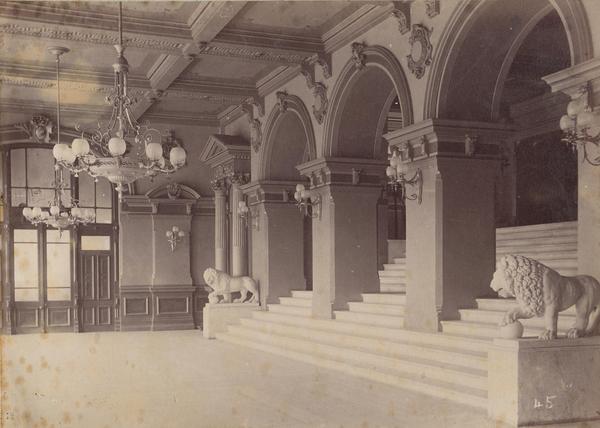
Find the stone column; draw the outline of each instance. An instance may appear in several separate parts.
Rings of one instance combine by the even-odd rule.
[[[475,307],[475,298],[493,295],[489,286],[495,267],[495,229],[494,184],[500,163],[498,143],[512,134],[509,129],[493,124],[428,120],[388,134],[388,142],[400,149],[406,178],[411,178],[419,169],[422,174],[422,202],[406,200],[406,255],[407,299],[404,326],[413,330],[439,331],[441,320],[458,319],[458,308]],[[407,194],[415,193],[417,188],[407,185]],[[474,135],[478,144],[473,147]]]
[[[289,197],[295,189],[296,182],[263,182],[251,182],[244,187],[244,192],[248,197],[248,203],[250,207],[249,217],[247,221],[252,234],[252,274],[254,279],[258,281],[260,289],[260,300],[263,307],[268,303],[279,303],[278,297],[287,297],[291,295],[291,290],[304,290],[306,286],[304,273],[303,234],[303,217],[293,199]]]
[[[231,276],[243,276],[248,274],[248,268],[247,237],[246,230],[243,218],[239,217],[238,206],[239,202],[244,200],[243,193],[239,186],[245,182],[237,177],[232,178],[230,199],[231,203],[230,209],[231,217],[232,245]]]
[[[227,271],[227,255],[228,251],[227,244],[227,222],[226,199],[226,193],[223,184],[213,185],[214,194],[215,232],[215,269],[222,271]]]
[[[597,259],[600,252],[600,166],[593,166],[583,160],[583,151],[579,148],[578,177],[578,273],[591,275],[600,280],[600,264]],[[586,87],[589,92],[590,104],[597,113],[600,102],[600,58],[596,57],[543,78],[551,87],[553,92],[562,92],[572,99],[579,97],[581,88]],[[600,156],[600,149],[589,143],[587,145],[589,157],[593,159]],[[590,132],[594,135],[600,131],[597,126]],[[565,101],[564,114],[566,114],[567,97]]]
[[[386,162],[371,160],[340,158],[321,158],[298,166],[301,173],[311,178],[311,190],[320,194],[320,202],[313,223],[313,302],[312,313],[314,318],[332,318],[332,310],[343,310],[348,308],[347,302],[360,300],[360,293],[379,291],[378,273],[377,216],[377,202],[380,198]]]

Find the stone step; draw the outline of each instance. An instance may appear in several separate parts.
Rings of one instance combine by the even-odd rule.
[[[403,265],[407,264],[406,263],[406,257],[403,257],[399,258],[394,258],[393,260],[394,264]]]
[[[405,263],[399,264],[401,263],[395,263],[393,264],[384,264],[384,269],[385,271],[396,270],[401,270],[399,271],[405,270]]]
[[[310,338],[306,339],[282,335],[273,334],[246,327],[247,326],[230,326],[228,332],[243,338],[294,351],[326,358],[345,363],[368,367],[393,374],[415,377],[432,381],[437,381],[455,385],[461,388],[471,388],[477,394],[485,396],[487,389],[487,372],[464,367],[452,366],[435,362],[416,361],[390,357],[380,354],[316,341]]]
[[[270,304],[266,306],[270,312],[279,313],[288,315],[299,316],[310,317],[312,313],[312,308],[308,307],[290,306],[278,304]]]
[[[287,324],[282,324],[249,318],[241,320],[241,325],[253,330],[259,330],[269,334],[287,336],[301,339],[317,341],[321,343],[350,348],[379,354],[394,358],[405,359],[420,362],[426,360],[435,365],[452,366],[470,370],[477,370],[481,376],[485,376],[487,372],[487,358],[485,354],[475,354],[471,352],[420,344],[412,344],[408,342],[390,341],[392,340],[357,336],[350,334],[331,331],[308,329]]]
[[[307,299],[312,300],[312,294],[313,294],[312,290],[292,290],[291,293],[293,298]]]
[[[462,352],[468,352],[482,356],[487,356],[487,347],[491,345],[491,339],[487,338],[482,339],[459,337],[436,333],[419,332],[402,329],[376,326],[338,320],[330,320],[293,316],[263,311],[256,311],[252,313],[252,318],[273,323],[297,326],[310,331],[327,331],[363,337],[427,345],[452,349]]]
[[[554,252],[552,251],[538,251],[537,247],[533,247],[526,252],[522,251],[516,254],[524,255],[524,256],[536,259],[537,260],[541,259],[548,260],[577,260],[577,248],[575,247],[574,249]],[[496,258],[498,259],[504,255],[511,254],[510,252],[504,251],[500,249],[496,249]]]
[[[402,305],[406,304],[406,293],[363,293],[361,295],[364,303],[385,304]]]
[[[418,379],[381,372],[373,368],[366,367],[362,367],[352,364],[348,364],[326,358],[310,355],[300,352],[294,351],[263,343],[257,343],[241,337],[236,336],[230,333],[218,333],[217,338],[224,341],[264,351],[269,352],[299,361],[313,364],[328,369],[337,370],[352,375],[413,391],[422,393],[485,410],[487,407],[487,397],[469,394],[444,385],[431,384]]]
[[[497,229],[496,237],[496,241],[498,242],[507,240],[522,239],[545,237],[571,236],[577,238],[577,228],[563,228],[561,229],[557,229],[541,231],[531,230],[525,230],[514,232],[500,232],[499,233]]]
[[[334,311],[334,316],[336,320],[344,321],[348,322],[381,326],[392,328],[402,328],[404,325],[404,318],[401,316],[383,315],[377,314],[346,311]]]
[[[505,312],[517,305],[515,299],[491,298],[484,298],[482,299],[476,299],[478,309],[492,311],[501,311]],[[575,315],[575,306],[571,306],[571,307],[560,313],[562,314]]]
[[[280,304],[288,306],[305,307],[312,307],[312,299],[308,299],[292,297],[279,297]]]
[[[404,284],[381,284],[380,287],[380,292],[383,293],[388,293],[405,294],[406,292],[406,285]]]
[[[564,244],[547,244],[532,246],[523,246],[515,245],[503,247],[496,247],[496,258],[499,258],[503,255],[509,254],[520,255],[536,259],[545,257],[543,256],[548,253],[560,253],[565,254],[575,252],[577,251],[577,243],[566,243]]]
[[[461,336],[461,337],[494,339],[493,338],[499,337],[499,327],[495,324],[460,321],[442,321],[442,331],[447,334]],[[523,337],[536,337],[543,332],[544,328],[525,327]],[[559,335],[564,335],[566,331],[559,329]]]
[[[513,246],[525,247],[529,246],[546,245],[550,245],[577,244],[577,236],[568,235],[566,236],[552,236],[548,237],[544,236],[532,238],[521,238],[511,239],[496,241],[496,247],[501,248]]]
[[[474,309],[463,309],[459,310],[461,321],[491,324],[497,327],[506,313],[503,311],[497,311]],[[575,318],[573,315],[565,314],[564,313],[559,315],[558,324],[558,330],[568,330],[574,324]],[[536,317],[529,319],[520,319],[521,323],[526,327],[543,329],[545,326],[545,322],[544,317]]]
[[[577,221],[570,221],[568,222],[548,223],[533,225],[518,226],[498,228],[496,230],[496,234],[506,234],[526,232],[539,232],[559,230],[577,230]]]
[[[368,313],[373,314],[388,315],[403,316],[405,311],[405,307],[403,305],[389,304],[370,303],[360,302],[348,302],[350,312]]]
[[[388,276],[384,276],[379,278],[380,284],[405,284],[406,279],[403,277]]]
[[[382,278],[397,278],[401,280],[404,280],[406,275],[406,271],[404,270],[381,270],[383,271],[378,271],[380,280]]]

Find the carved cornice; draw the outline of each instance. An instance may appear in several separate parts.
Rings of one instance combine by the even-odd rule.
[[[110,33],[106,32],[96,32],[82,29],[74,30],[67,30],[59,28],[53,28],[45,26],[27,25],[19,23],[2,23],[0,26],[0,34],[7,34],[31,37],[62,40],[96,44],[111,45],[118,44],[118,34],[115,32]],[[146,35],[142,36],[133,36],[129,35],[125,41],[127,46],[136,48],[180,53],[185,44],[184,42],[176,41],[165,39],[153,38]]]
[[[209,55],[225,57],[238,58],[249,60],[273,63],[290,64],[300,64],[306,57],[306,55],[274,52],[262,49],[251,47],[246,47],[223,45],[218,45],[211,43],[202,42],[198,44],[199,55]]]
[[[393,1],[394,8],[391,12],[398,22],[398,27],[400,34],[404,34],[410,31],[411,25],[411,2],[401,1]]]
[[[293,79],[298,75],[299,70],[299,66],[280,66],[258,81],[256,84],[259,96],[263,97],[271,93],[284,85]]]
[[[144,114],[143,118],[156,123],[178,124],[183,125],[204,126],[214,128],[219,127],[219,120],[216,114],[196,114],[185,112],[150,112]]]
[[[297,166],[297,168],[301,174],[309,178],[311,182],[311,187],[316,188],[327,185],[337,185],[375,188],[380,189],[382,184],[385,180],[385,168],[388,163],[386,160],[362,159],[346,158],[319,158]]]
[[[427,17],[432,18],[436,16],[440,13],[440,0],[425,0],[426,11]]]
[[[296,35],[286,34],[279,32],[269,32],[264,29],[260,29],[254,30],[250,29],[230,28],[224,28],[214,39],[215,42],[232,45],[242,45],[251,48],[258,48],[275,49],[279,51],[294,51],[306,54],[310,53],[319,52],[323,50],[322,42],[320,38],[301,35]]]

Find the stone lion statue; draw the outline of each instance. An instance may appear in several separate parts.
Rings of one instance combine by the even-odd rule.
[[[212,290],[209,294],[208,297],[210,303],[219,303],[219,296],[223,296],[222,302],[227,303],[231,303],[231,293],[236,292],[240,292],[241,296],[239,299],[235,299],[233,303],[241,303],[245,301],[249,291],[252,295],[248,302],[251,303],[258,301],[258,291],[256,283],[253,279],[247,276],[237,277],[232,277],[227,273],[211,268],[207,268],[204,272],[203,277],[206,283]]]
[[[545,340],[557,338],[557,324],[559,312],[575,304],[576,310],[576,320],[574,326],[567,331],[567,337],[574,338],[597,334],[597,329],[600,319],[600,283],[591,276],[582,275],[571,277],[562,276],[554,270],[533,259],[517,255],[506,255],[499,260],[490,287],[502,297],[507,298],[515,297],[517,306],[507,312],[500,325],[505,325],[520,319],[526,319],[543,316],[545,320],[545,331],[538,337]]]

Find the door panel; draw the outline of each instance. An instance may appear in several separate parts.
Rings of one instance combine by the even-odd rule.
[[[82,331],[113,331],[115,327],[114,318],[114,311],[115,305],[114,292],[112,284],[112,268],[110,252],[95,252],[81,251],[81,283]]]

